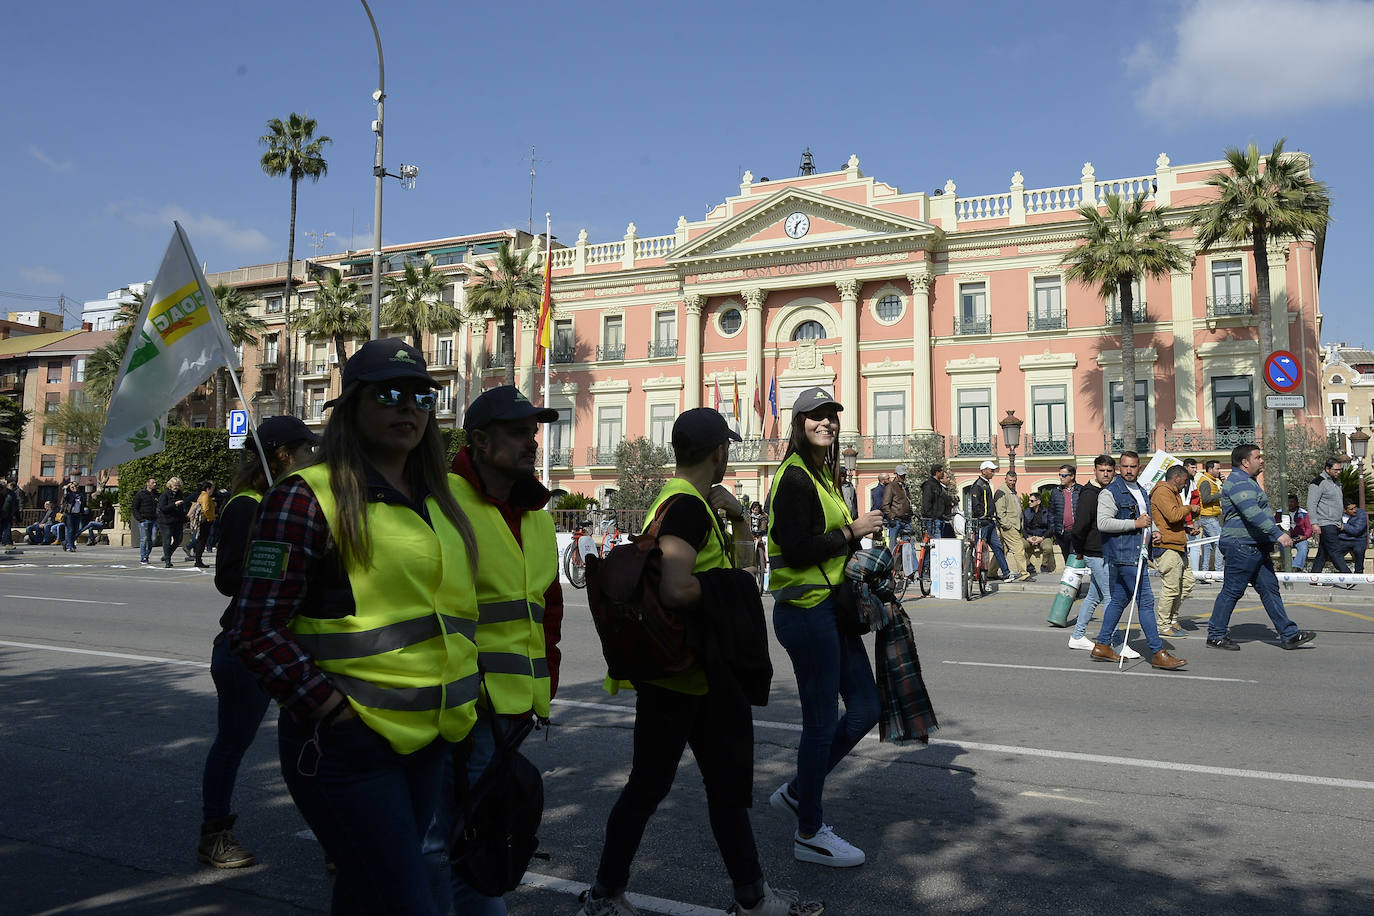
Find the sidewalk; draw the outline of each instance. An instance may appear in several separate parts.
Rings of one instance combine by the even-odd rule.
[[[1308,585],[1297,583],[1288,583],[1280,585],[1280,592],[1285,602],[1357,604],[1363,606],[1374,605],[1374,587],[1358,586],[1352,590]],[[1047,598],[1047,610],[1059,588],[1062,568],[1052,573],[1040,573],[1035,581],[1009,583],[991,582],[989,596],[997,593],[1035,595],[1044,594]],[[1205,598],[1210,595],[1214,597],[1220,592],[1220,584],[1206,584],[1198,582],[1192,593],[1193,599]],[[1160,585],[1157,575],[1151,574],[1151,586],[1155,593],[1159,592]],[[1258,595],[1251,589],[1244,600],[1258,600]]]

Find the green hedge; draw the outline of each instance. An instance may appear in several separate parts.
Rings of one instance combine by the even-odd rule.
[[[244,451],[228,449],[228,434],[226,429],[194,428],[167,426],[166,431],[166,448],[157,454],[125,462],[119,466],[119,516],[127,522],[131,516],[132,495],[140,490],[149,477],[155,478],[162,488],[171,476],[181,477],[183,489],[195,492],[200,482],[210,478],[219,486],[227,487]]]

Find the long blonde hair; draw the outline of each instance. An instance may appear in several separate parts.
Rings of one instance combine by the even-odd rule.
[[[333,534],[346,568],[372,566],[372,545],[368,529],[366,463],[357,417],[362,385],[356,384],[344,391],[334,408],[324,430],[318,460],[328,465],[331,492],[338,508],[338,527]],[[416,492],[425,492],[436,501],[444,515],[458,531],[464,542],[471,568],[477,569],[478,549],[472,525],[454,497],[449,485],[444,446],[435,415],[430,413],[420,442],[407,457],[404,469],[405,479]]]

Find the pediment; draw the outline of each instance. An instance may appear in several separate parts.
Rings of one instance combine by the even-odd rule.
[[[923,221],[797,188],[785,188],[688,243],[677,247],[665,260],[670,264],[680,264],[748,259],[781,253],[809,253],[861,247],[897,241],[908,241],[915,247],[926,247],[924,240],[938,238],[939,228]],[[811,226],[803,237],[794,240],[785,233],[787,216],[798,212],[806,215]]]

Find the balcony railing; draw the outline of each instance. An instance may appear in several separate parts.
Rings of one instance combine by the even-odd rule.
[[[456,364],[453,349],[449,348],[431,352],[427,351],[424,355],[429,368],[443,368],[452,367]]]
[[[1247,316],[1253,314],[1253,304],[1249,294],[1206,298],[1207,317],[1211,318],[1235,316]]]
[[[616,361],[625,359],[625,347],[623,343],[616,345],[599,345],[596,350],[596,357],[598,361]]]
[[[261,356],[257,364],[257,368],[276,368],[279,364],[280,360],[278,354],[269,352]]]
[[[589,446],[587,450],[587,464],[593,466],[614,466],[616,462],[616,453],[619,446]]]
[[[984,315],[969,317],[956,314],[954,318],[954,335],[985,335],[991,333],[990,315]]]
[[[1109,302],[1106,307],[1106,321],[1108,325],[1120,325],[1122,318],[1121,310],[1119,302]],[[1132,306],[1133,323],[1144,323],[1148,321],[1145,303],[1137,301]]]
[[[297,362],[297,372],[304,376],[319,375],[327,375],[331,368],[330,364],[326,361],[308,361]]]
[[[1029,314],[1028,319],[1028,331],[1062,330],[1067,328],[1067,317],[1066,312],[1062,311],[1046,314]]]
[[[563,467],[571,465],[571,449],[566,448],[550,450],[549,454],[550,466],[555,467]],[[542,466],[544,451],[541,446],[537,453],[536,460],[536,466]]]
[[[678,353],[678,341],[675,339],[666,339],[662,340],[649,342],[647,350],[647,355],[649,359],[660,358],[675,358]]]
[[[1150,455],[1154,453],[1155,430],[1150,430],[1143,432],[1138,432],[1132,449],[1142,455]],[[1126,449],[1124,437],[1118,434],[1114,434],[1109,437],[1104,437],[1107,453],[1115,455]]]
[[[919,434],[875,436],[860,437],[852,443],[860,460],[898,460],[919,457],[923,460],[945,455],[945,436],[937,433],[921,433]]]
[[[1166,430],[1163,439],[1163,449],[1174,454],[1186,454],[1198,452],[1226,452],[1241,444],[1257,442],[1255,427],[1224,427],[1219,429],[1187,431]]]
[[[952,457],[989,457],[996,454],[996,440],[989,435],[984,437],[962,437],[956,436],[949,439],[950,450],[948,454]]]
[[[575,349],[572,345],[561,346],[555,345],[551,351],[551,363],[556,364],[569,364],[575,362]]]
[[[1032,437],[1024,441],[1024,456],[1057,456],[1074,454],[1074,438],[1072,433],[1056,436],[1052,435],[1048,437]]]
[[[495,368],[505,368],[510,362],[510,354],[504,353],[487,353],[486,365],[488,369]]]
[[[746,438],[739,442],[731,441],[729,445],[729,460],[733,463],[766,462],[780,461],[785,451],[788,441],[783,439]]]

